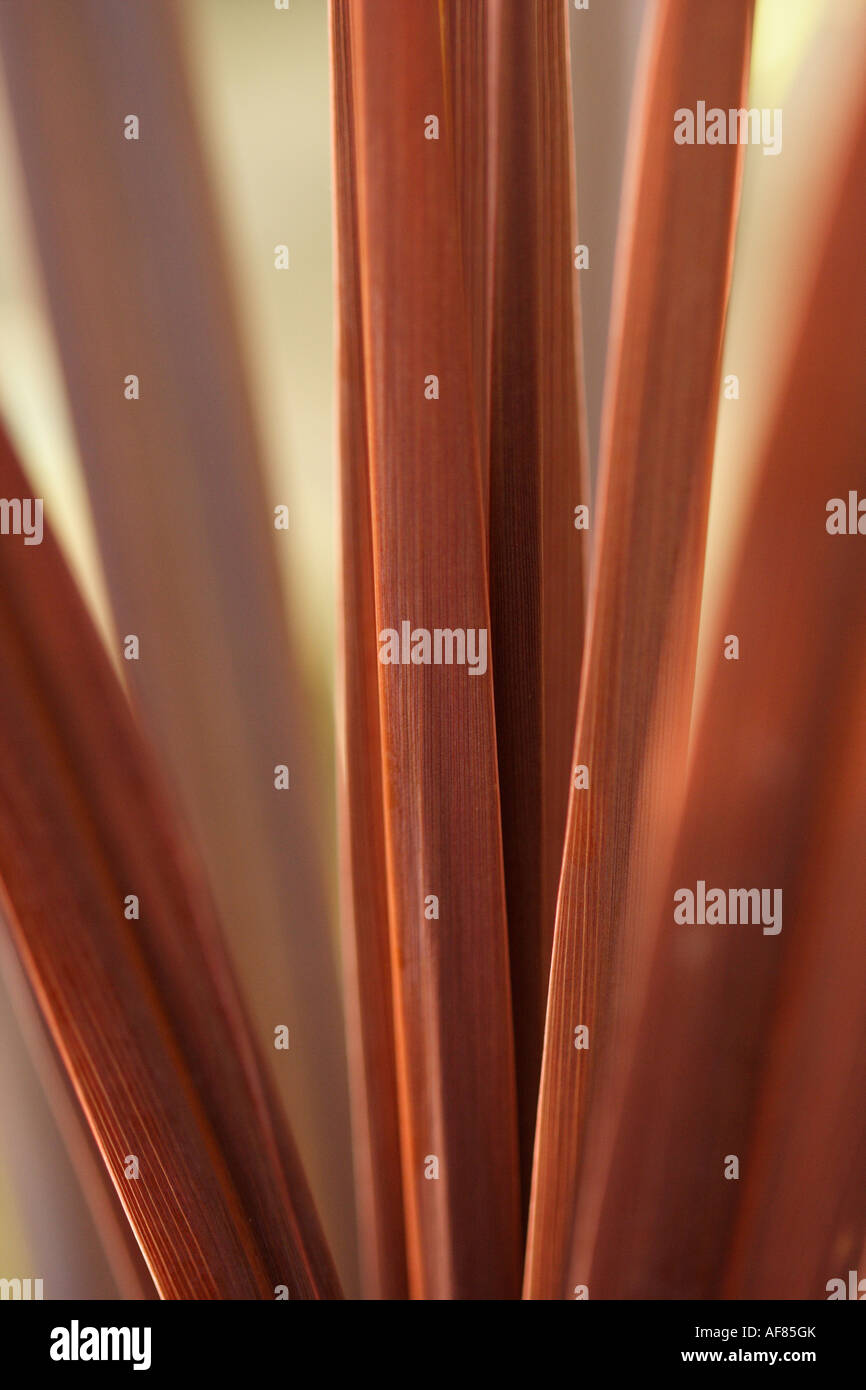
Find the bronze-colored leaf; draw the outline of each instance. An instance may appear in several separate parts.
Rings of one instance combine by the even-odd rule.
[[[359,234],[377,627],[366,638],[375,652],[378,633],[456,631],[477,641],[474,664],[379,664],[379,690],[398,1073],[410,1289],[414,1297],[515,1297],[519,1265],[519,1199],[514,1065],[492,685],[487,648],[489,628],[482,479],[472,342],[464,299],[461,233],[439,14],[426,0],[368,0],[352,6],[354,88],[357,101]],[[443,139],[425,139],[425,123],[437,116]]]
[[[343,1021],[318,822],[324,799],[310,750],[310,721],[279,590],[273,519],[263,485],[261,448],[252,416],[217,214],[199,146],[175,8],[168,0],[84,0],[73,6],[0,6],[0,36],[33,220],[118,635],[139,637],[141,659],[123,664],[136,705],[167,777],[176,788],[205,865],[245,998],[313,1181],[332,1243],[350,1280],[355,1259]],[[275,1025],[290,1027],[291,1050],[276,1052],[271,1044]],[[277,766],[288,767],[290,790],[275,790]],[[138,119],[138,139],[124,138],[129,114]]]
[[[294,1147],[283,1127],[237,995],[203,883],[151,768],[124,696],[48,530],[38,547],[8,535],[0,548],[0,869],[3,915],[160,1294],[172,1298],[273,1298],[278,1284],[300,1298],[339,1296],[338,1285]],[[4,438],[0,443],[0,495],[26,498],[28,487]],[[140,918],[127,920],[124,907],[130,893],[139,900]]]
[[[740,107],[745,86],[752,15],[752,0],[741,0],[708,10],[684,0],[662,0],[654,7],[642,96],[635,110],[630,179],[625,196],[608,366],[588,629],[573,761],[574,768],[553,949],[524,1287],[529,1298],[564,1298],[587,1111],[615,1051],[628,983],[639,971],[647,936],[642,901],[645,876],[666,852],[665,820],[657,815],[653,780],[659,768],[675,780],[684,773],[692,694],[719,374],[742,151],[736,144],[683,146],[674,141],[674,114],[679,108]]]
[[[862,1012],[843,1013],[848,987],[863,974],[858,934],[861,825],[839,820],[844,809],[856,816],[860,797],[849,781],[859,755],[866,598],[858,537],[828,534],[828,500],[866,494],[866,363],[860,346],[866,306],[866,268],[861,254],[866,230],[866,124],[862,116],[827,223],[817,274],[771,430],[734,579],[718,629],[719,662],[696,733],[681,831],[661,899],[647,908],[658,922],[658,950],[628,1072],[624,1103],[605,1179],[593,1250],[577,1251],[579,1269],[597,1297],[716,1298],[732,1286],[751,1296],[815,1297],[828,1262],[858,1254],[864,1221],[852,1187],[863,1140],[860,1110],[848,1111],[828,1059],[854,1082],[858,1075]],[[674,925],[674,893],[702,882],[710,889],[781,892],[780,925]],[[752,1223],[739,1229],[731,1286],[724,1279],[744,1184]],[[827,1030],[812,1060],[802,1054],[809,1030],[819,1019]],[[739,636],[740,660],[722,660],[723,633]],[[808,1187],[825,1155],[827,1190]],[[727,1156],[738,1158],[740,1181],[724,1177]],[[769,1145],[776,1157],[772,1179],[767,1168]],[[851,1149],[846,1157],[834,1156],[837,1142]],[[754,1206],[758,1193],[768,1203],[759,1214]],[[791,1072],[799,1055],[804,1074]]]
[[[490,593],[497,738],[520,1122],[522,1176],[528,1200],[556,897],[560,872],[583,638],[585,539],[577,508],[590,502],[580,359],[570,79],[566,10],[555,0],[498,0],[491,8],[493,87],[495,110],[495,185],[492,199],[494,296],[490,426]]]
[[[339,678],[341,910],[346,959],[345,981],[362,1288],[368,1297],[406,1298],[407,1285],[394,1030],[376,650],[372,638],[376,627],[367,421],[357,217],[356,128],[352,82],[352,6],[339,0],[331,6],[336,196],[335,211],[339,284],[338,349],[340,436],[341,589]]]

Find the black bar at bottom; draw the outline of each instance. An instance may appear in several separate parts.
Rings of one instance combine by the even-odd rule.
[[[341,1363],[395,1380],[428,1379],[439,1367],[452,1377],[456,1369],[486,1379],[500,1363],[517,1377],[531,1370],[533,1381],[555,1380],[568,1367],[575,1377],[583,1370],[666,1372],[703,1366],[811,1367],[825,1376],[860,1358],[866,1315],[836,1302],[579,1302],[557,1305],[492,1303],[448,1306],[344,1304],[12,1302],[0,1303],[4,1364],[60,1380],[101,1374],[149,1376],[158,1383],[165,1376],[203,1374],[259,1380],[279,1373],[308,1384],[314,1366],[318,1374],[339,1370]],[[510,1360],[524,1337],[522,1368]]]

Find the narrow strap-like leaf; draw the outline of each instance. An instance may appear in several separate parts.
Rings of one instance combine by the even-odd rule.
[[[707,145],[675,143],[675,112],[686,107],[740,107],[746,79],[752,14],[751,0],[706,8],[684,0],[659,0],[652,10],[641,96],[632,129],[631,166],[624,201],[606,386],[593,575],[548,1003],[524,1288],[529,1298],[567,1297],[567,1274],[587,1111],[617,1045],[625,993],[647,938],[642,899],[644,879],[665,850],[664,823],[656,808],[658,771],[675,783],[684,775],[696,646],[723,329],[730,276],[742,149],[735,144]]]
[[[165,0],[85,0],[70,6],[0,6],[0,37],[35,231],[118,636],[136,635],[141,656],[123,664],[136,706],[198,841],[243,990],[302,1152],[341,1265],[352,1269],[354,1231],[343,1019],[317,821],[323,798],[310,750],[310,718],[287,630],[273,546],[288,543],[266,500],[261,449],[254,424],[215,203],[205,172],[189,91],[176,8]],[[276,1026],[289,1028],[290,1049],[272,1047]],[[288,789],[275,789],[275,768],[287,768]],[[128,117],[138,120],[137,139],[126,139]]]
[[[342,929],[345,953],[346,1005],[362,1289],[367,1298],[406,1298],[407,1286],[394,1029],[376,648],[373,639],[376,627],[371,510],[357,218],[357,137],[352,86],[352,6],[345,0],[334,0],[331,7],[334,117],[335,213],[338,274],[338,369],[340,434],[341,591],[339,665],[339,795]]]
[[[831,534],[829,503],[838,498],[848,523],[851,492],[866,498],[866,364],[861,341],[866,312],[866,120],[861,110],[858,129],[823,229],[816,276],[769,436],[735,573],[717,633],[718,660],[696,734],[681,830],[660,908],[659,942],[604,1190],[594,1252],[584,1251],[581,1271],[596,1297],[717,1298],[734,1289],[743,1297],[819,1297],[821,1264],[831,1278],[832,1261],[858,1257],[862,1240],[862,1105],[855,1091],[839,1093],[843,1075],[855,1085],[862,1072],[862,997],[847,991],[863,976],[861,827],[855,819],[863,797],[849,779],[861,762],[862,668],[866,628],[866,564],[860,534]],[[775,919],[721,924],[675,922],[675,893],[701,891],[723,892],[727,917],[730,890],[766,890]],[[730,1285],[724,1273],[744,1192],[754,1224],[739,1228]],[[739,637],[739,660],[722,659],[723,634]]]
[[[583,641],[585,542],[579,507],[589,503],[582,379],[580,374],[571,95],[566,10],[557,0],[499,0],[491,6],[495,179],[493,196],[493,335],[490,426],[490,584],[497,736],[519,1103],[522,1177],[528,1199],[556,898],[560,872]]]
[[[484,513],[472,350],[464,297],[461,237],[451,139],[424,137],[449,121],[438,10],[426,0],[365,0],[353,6],[353,57],[359,138],[358,193],[377,626],[368,639],[378,652],[389,898],[397,1021],[397,1054],[410,1285],[413,1295],[436,1298],[514,1297],[519,1283],[519,1197],[514,1065],[489,635]]]
[[[156,779],[124,696],[48,529],[39,545],[27,545],[22,536],[6,535],[0,546],[0,875],[3,915],[158,1289],[169,1298],[274,1298],[279,1285],[298,1298],[337,1297],[340,1291],[293,1144],[284,1130],[240,1004],[203,884]],[[24,500],[30,490],[4,438],[0,443],[0,495]],[[130,893],[138,899],[138,917],[126,913]]]

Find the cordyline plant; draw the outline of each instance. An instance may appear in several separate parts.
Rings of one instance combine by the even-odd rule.
[[[817,260],[761,456],[704,700],[694,694],[716,416],[742,168],[742,143],[674,140],[675,112],[746,107],[753,1],[652,0],[633,105],[609,340],[597,488],[591,492],[583,388],[568,16],[565,0],[332,0],[331,31],[337,293],[341,581],[338,677],[342,1002],[332,956],[302,686],[279,595],[258,443],[213,209],[198,148],[170,4],[72,6],[0,6],[0,31],[19,146],[117,631],[138,636],[141,655],[122,684],[52,539],[0,538],[0,910],[45,1033],[37,1042],[57,1095],[74,1093],[95,1218],[133,1297],[331,1299],[356,1290],[356,1233],[363,1296],[396,1299],[817,1297],[865,1248],[863,1111],[866,956],[859,929],[866,819],[866,600],[856,510],[866,490],[866,361],[858,343],[866,313],[866,108],[852,113],[836,156],[835,191],[818,218]],[[747,902],[778,894],[779,920],[712,918],[704,906],[718,888]],[[130,161],[115,128],[132,78],[150,135]],[[0,471],[7,521],[30,487],[5,439]],[[118,356],[138,363],[147,385],[131,422],[116,382]],[[287,1067],[272,1042],[284,1027],[304,1039]],[[834,534],[826,510],[838,497],[855,534]],[[673,907],[693,891],[702,901],[694,926]]]

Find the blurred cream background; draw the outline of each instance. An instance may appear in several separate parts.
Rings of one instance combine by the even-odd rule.
[[[815,255],[823,234],[822,210],[838,176],[854,102],[861,92],[866,51],[866,0],[759,0],[756,12],[749,105],[783,110],[783,149],[778,156],[765,156],[759,147],[747,146],[742,197],[722,372],[739,376],[740,399],[720,402],[713,479],[695,710],[719,651],[709,646],[731,562],[737,559],[739,529],[743,523],[763,436],[769,425],[777,391],[794,344],[803,302],[811,283]]]
[[[286,595],[319,711],[323,799],[333,796],[332,690],[336,556],[330,134],[327,0],[293,0],[289,12],[275,12],[269,0],[177,0],[187,37],[190,74],[206,151],[229,247],[250,378],[266,453],[272,500],[291,507],[290,544],[283,547]],[[726,574],[760,439],[792,336],[820,222],[820,209],[863,60],[866,0],[758,0],[750,104],[784,109],[784,148],[778,159],[748,150],[724,368],[740,377],[740,401],[721,403],[711,515],[701,666],[704,675],[718,654],[707,649],[706,632]],[[51,339],[4,96],[0,93],[0,405],[39,493],[45,497],[79,581],[106,632],[108,610],[59,367]],[[571,12],[580,236],[591,247],[591,266],[582,285],[590,439],[597,441],[616,216],[631,90],[646,0],[593,0],[589,12]],[[64,1210],[77,1199],[61,1145],[49,1155],[57,1180],[49,1187],[46,1166],[26,1162],[52,1132],[45,1102],[4,996],[0,1088],[0,1277],[44,1276],[47,1293],[95,1293],[103,1280],[63,1237]],[[275,244],[289,246],[292,269],[280,274],[272,268]]]

